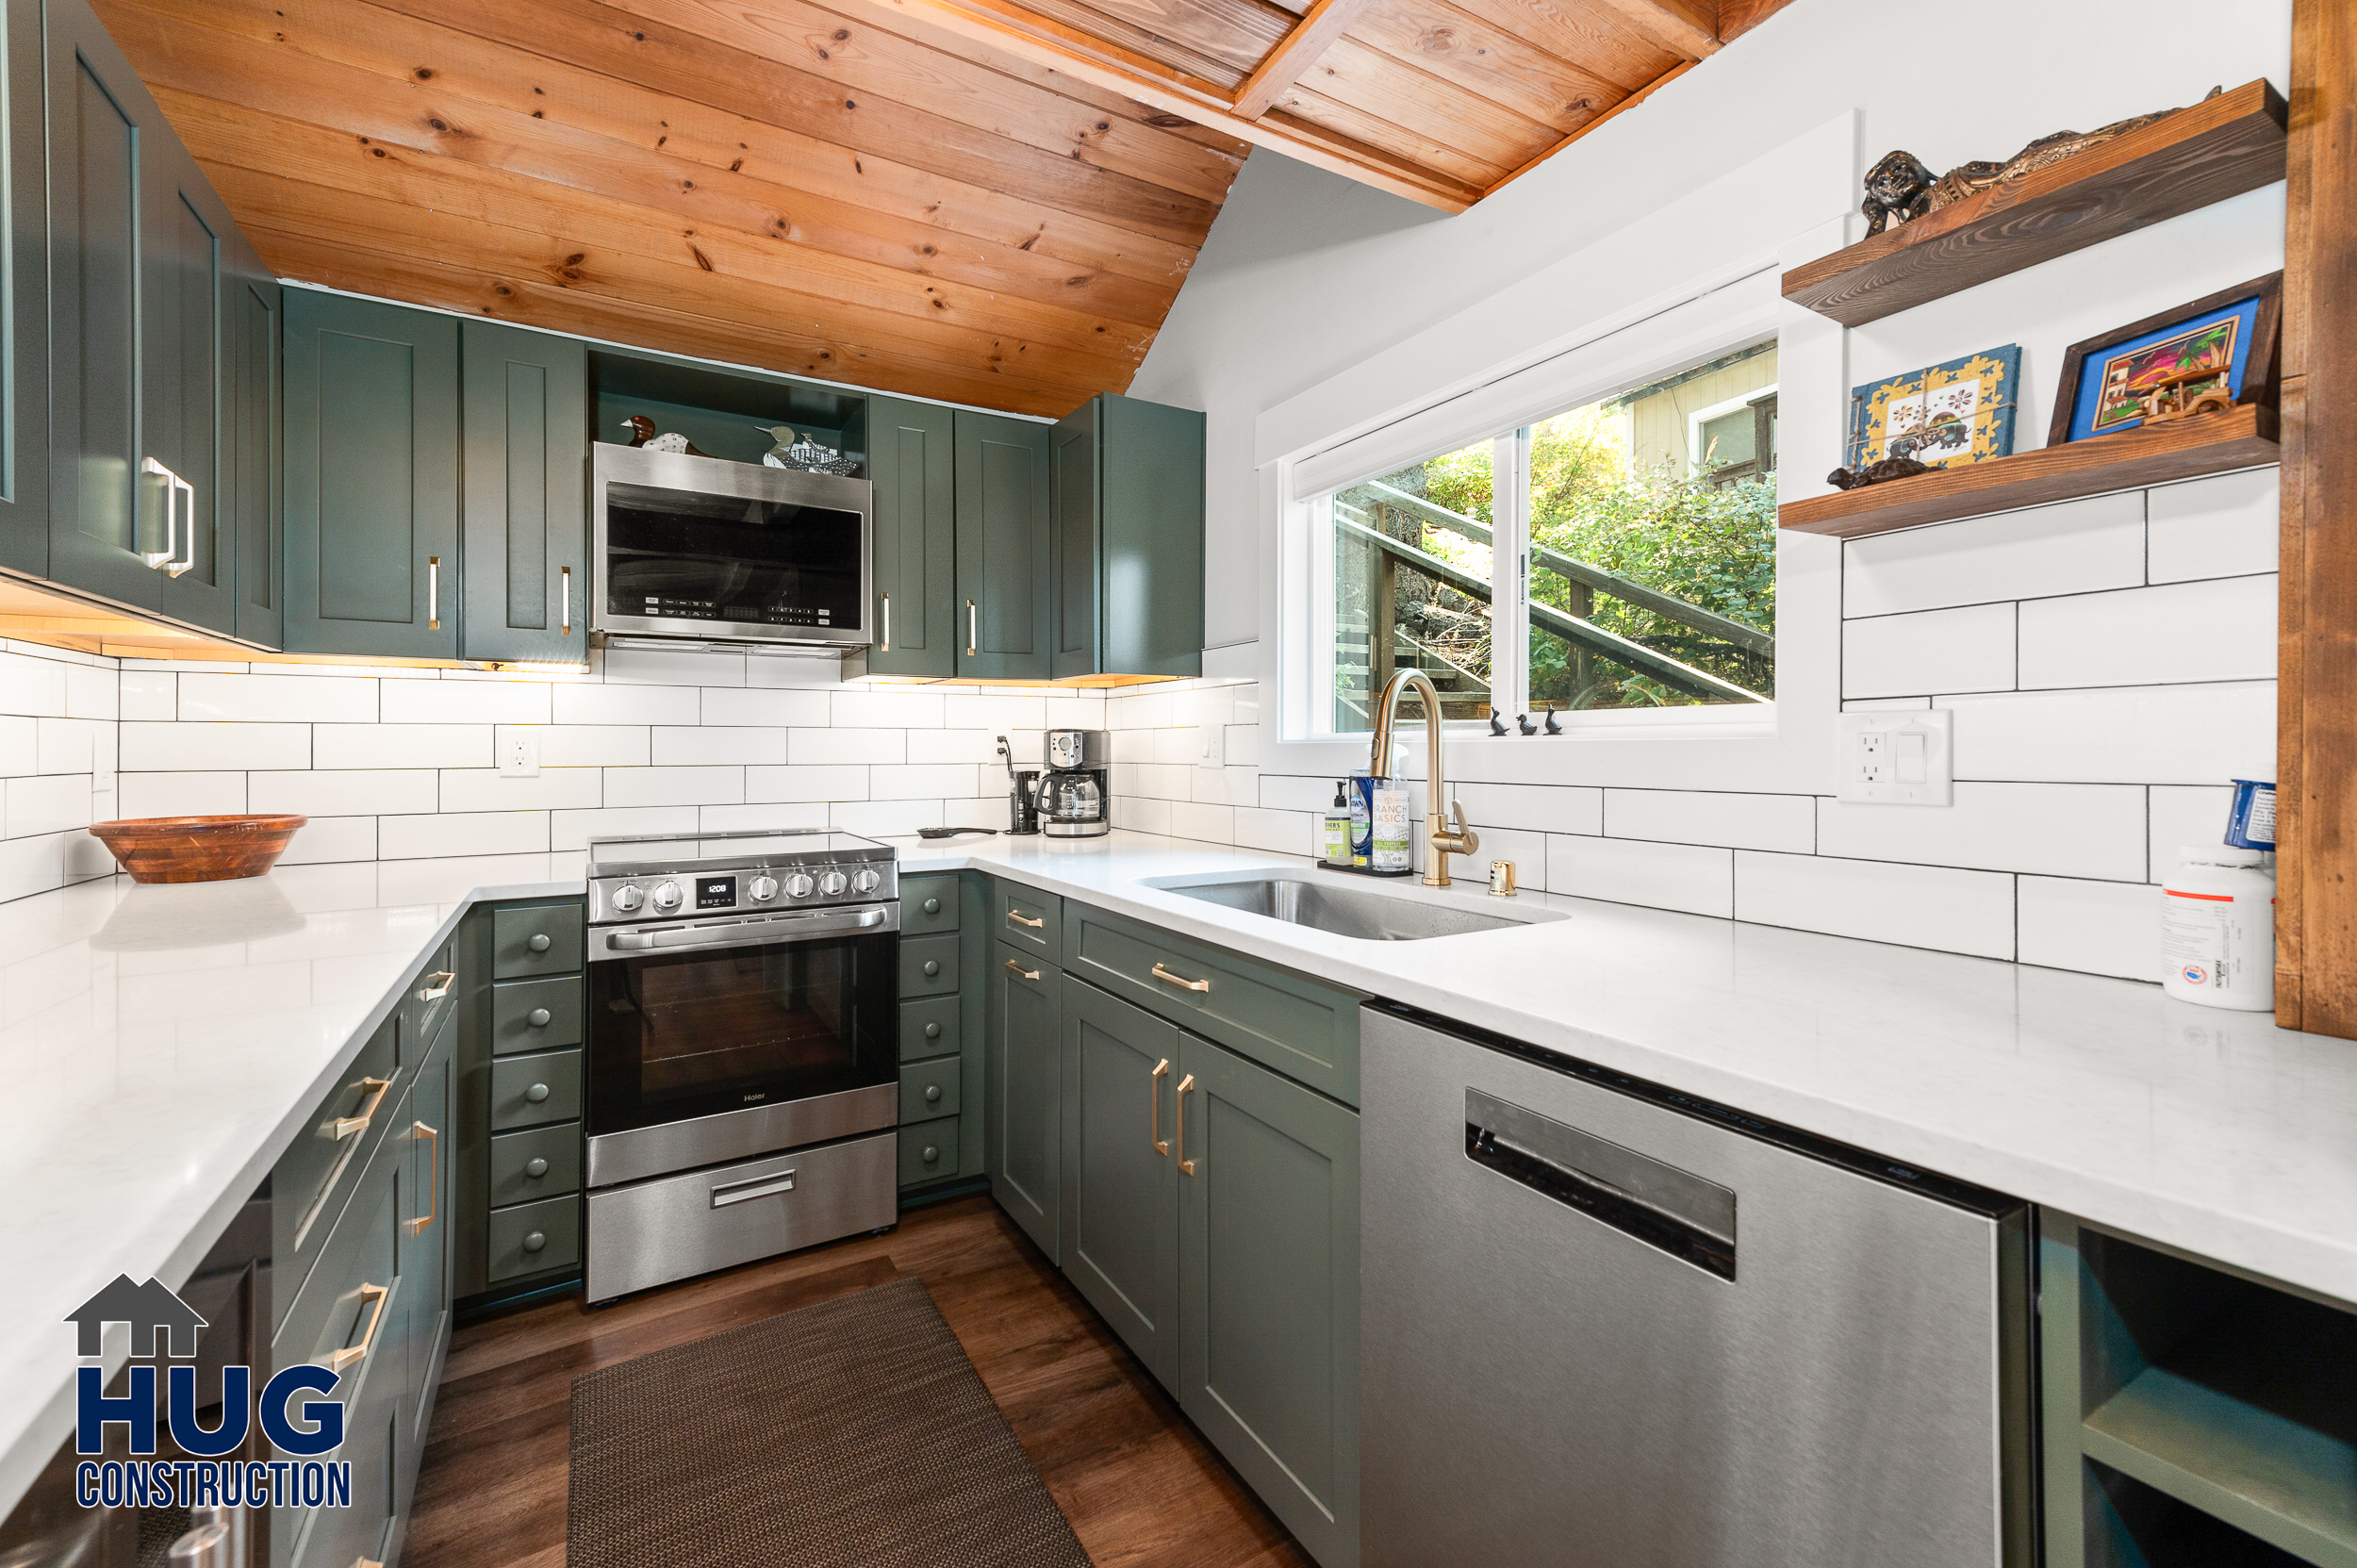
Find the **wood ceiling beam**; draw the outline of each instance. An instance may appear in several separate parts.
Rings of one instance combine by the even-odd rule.
[[[1256,122],[1266,114],[1280,94],[1296,84],[1300,78],[1354,23],[1373,0],[1316,0],[1295,26],[1264,58],[1239,87],[1231,108],[1234,115]]]
[[[1689,61],[1704,58],[1722,48],[1720,7],[1716,0],[1603,0],[1604,4],[1643,32]]]

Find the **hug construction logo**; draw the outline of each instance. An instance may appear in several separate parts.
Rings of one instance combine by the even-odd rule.
[[[257,1405],[252,1395],[252,1369],[244,1364],[223,1367],[217,1426],[202,1428],[196,1378],[197,1332],[206,1321],[157,1278],[140,1284],[121,1274],[64,1320],[76,1326],[76,1498],[82,1507],[350,1506],[350,1461],[321,1460],[342,1444],[345,1410],[342,1400],[302,1398],[291,1419],[286,1407],[300,1394],[328,1394],[341,1381],[338,1373],[313,1363],[290,1364],[269,1378]],[[101,1356],[105,1325],[128,1324],[131,1358],[125,1394],[108,1396]],[[277,1452],[297,1458],[263,1461],[239,1457],[255,1419]],[[127,1428],[130,1459],[104,1459],[107,1427]],[[165,1366],[165,1399],[157,1400],[157,1366],[138,1363],[160,1359],[183,1363]],[[159,1407],[175,1456],[159,1459]]]

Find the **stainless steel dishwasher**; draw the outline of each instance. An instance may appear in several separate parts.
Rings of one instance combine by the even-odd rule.
[[[2035,1560],[2028,1216],[2023,1204],[1507,1039],[1378,1002],[1361,1014],[1361,1540],[1365,1568],[2025,1568]]]

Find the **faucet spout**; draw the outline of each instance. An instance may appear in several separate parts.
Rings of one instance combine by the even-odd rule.
[[[1448,798],[1443,757],[1443,734],[1439,694],[1424,672],[1411,668],[1397,671],[1387,685],[1377,704],[1369,771],[1376,778],[1390,778],[1394,750],[1394,729],[1398,703],[1405,691],[1413,688],[1422,700],[1426,729],[1428,788],[1427,838],[1430,849],[1424,884],[1439,888],[1452,885],[1447,862],[1451,854],[1471,856],[1477,850],[1479,839],[1467,824],[1460,804]]]

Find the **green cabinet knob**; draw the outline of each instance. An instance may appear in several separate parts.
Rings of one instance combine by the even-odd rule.
[[[532,952],[538,953],[549,951],[552,946],[552,939],[547,933],[536,933],[529,938],[527,946]]]
[[[942,1098],[942,1088],[937,1084],[931,1084],[927,1086],[924,1092],[924,1098],[929,1103],[936,1103]]]
[[[545,1176],[549,1168],[548,1161],[544,1158],[535,1157],[526,1164],[524,1173],[528,1179],[538,1179]]]
[[[941,900],[935,897],[925,900],[922,905],[923,912],[928,915],[936,915],[940,912]]]
[[[939,1022],[930,1022],[925,1026],[924,1034],[927,1039],[936,1039],[940,1037],[941,1028]]]
[[[536,1008],[530,1012],[527,1017],[529,1024],[536,1028],[545,1028],[552,1022],[552,1015],[547,1008]]]
[[[543,1232],[535,1231],[526,1235],[521,1242],[522,1250],[527,1253],[536,1253],[544,1248],[547,1243],[547,1237]]]
[[[922,1149],[922,1159],[925,1164],[936,1164],[940,1156],[939,1148],[935,1146],[929,1145]]]
[[[550,1098],[551,1090],[547,1084],[535,1082],[526,1089],[524,1098],[531,1103],[537,1104],[544,1102]]]
[[[936,960],[926,960],[922,966],[922,972],[928,978],[937,977],[940,971],[940,963]]]

